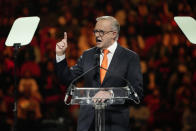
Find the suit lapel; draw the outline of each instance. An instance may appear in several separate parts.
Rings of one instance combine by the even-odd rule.
[[[110,64],[108,68],[108,72],[107,72],[102,84],[103,86],[105,82],[110,78],[113,73],[112,72],[117,69],[119,58],[120,60],[120,56],[122,49],[122,47],[118,44],[113,56]],[[99,81],[100,83],[100,79],[99,77]]]

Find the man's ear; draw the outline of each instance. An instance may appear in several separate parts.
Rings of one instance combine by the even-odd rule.
[[[112,35],[113,33],[113,39],[115,40],[117,36],[117,32],[113,32]]]

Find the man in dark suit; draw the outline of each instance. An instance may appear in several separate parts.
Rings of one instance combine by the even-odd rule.
[[[69,85],[71,81],[75,78],[88,70],[97,64],[99,64],[108,70],[108,71],[101,69],[96,69],[89,72],[84,76],[84,87],[122,87],[126,86],[127,82],[119,77],[122,77],[128,80],[131,84],[140,99],[141,99],[142,95],[143,87],[142,77],[139,60],[139,56],[134,52],[128,49],[121,47],[117,42],[120,30],[120,26],[118,22],[114,17],[108,16],[103,16],[98,18],[94,29],[94,33],[96,38],[96,47],[90,49],[84,52],[82,56],[79,59],[76,65],[70,68],[67,65],[65,55],[65,51],[67,47],[67,36],[65,32],[64,39],[56,44],[56,62],[55,67],[57,75],[61,81],[66,85]],[[129,105],[130,101],[122,105],[111,105],[106,108],[106,131],[129,131]],[[94,131],[94,108],[91,106],[80,106],[80,109],[78,121],[77,131]],[[107,98],[111,98],[114,94],[114,92],[108,91],[99,91],[93,98],[104,98],[99,100],[101,102]],[[98,57],[98,61],[97,63],[96,53],[100,50]]]

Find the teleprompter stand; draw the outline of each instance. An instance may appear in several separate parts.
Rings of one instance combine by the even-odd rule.
[[[37,28],[38,24],[40,20],[40,18],[38,17],[22,17],[15,20],[10,32],[7,39],[5,43],[6,46],[13,46],[14,50],[14,110],[13,108],[14,116],[14,122],[13,126],[12,131],[16,131],[17,123],[17,93],[17,65],[16,67],[17,62],[17,58],[18,50],[21,46],[28,45],[31,41]]]

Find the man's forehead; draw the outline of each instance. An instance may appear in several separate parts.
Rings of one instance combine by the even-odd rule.
[[[97,21],[97,22],[95,26],[95,28],[104,29],[110,29],[111,25],[111,22],[108,20],[101,20]]]

